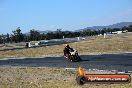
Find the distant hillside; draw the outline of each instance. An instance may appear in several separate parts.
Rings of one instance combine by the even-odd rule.
[[[123,28],[121,27],[132,25],[132,22],[122,22],[118,23],[106,26],[98,26],[88,27],[80,30],[85,30],[90,29],[94,30],[98,29],[109,28]]]
[[[123,28],[121,27],[132,25],[132,22],[121,22],[119,23],[118,23],[106,26],[97,26],[89,27],[77,30],[76,31],[86,30],[89,29],[94,30],[106,28]],[[56,31],[46,30],[45,31],[35,30],[37,31],[41,34],[44,34],[42,33],[46,34],[50,32],[54,32]],[[28,32],[29,33],[24,33],[27,35],[31,34]]]

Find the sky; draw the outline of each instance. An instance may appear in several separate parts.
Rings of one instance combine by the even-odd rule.
[[[51,30],[53,31],[57,29],[68,30],[72,31],[75,30],[82,29],[87,27],[96,26],[103,26],[110,25],[115,23],[124,22],[132,22],[132,0],[0,0],[0,34],[12,33],[13,30],[16,30],[17,26],[18,28],[19,26],[23,33],[29,32],[32,29],[43,31],[47,30]]]

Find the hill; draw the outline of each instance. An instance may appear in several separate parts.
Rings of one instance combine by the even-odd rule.
[[[121,27],[132,25],[132,22],[122,22],[118,23],[106,26],[99,26],[87,27],[83,29],[79,29],[81,30],[85,30],[89,29],[94,30],[106,28],[123,28]]]

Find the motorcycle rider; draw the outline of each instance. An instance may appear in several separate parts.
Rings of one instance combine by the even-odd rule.
[[[66,43],[64,50],[64,57],[68,58],[68,57],[70,53],[70,46],[67,44]]]

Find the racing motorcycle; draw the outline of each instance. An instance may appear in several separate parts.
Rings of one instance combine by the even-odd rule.
[[[68,59],[69,61],[73,62],[77,62],[82,61],[82,60],[78,54],[77,50],[73,48],[70,48],[69,51],[69,53],[65,53],[64,51],[64,57]]]

